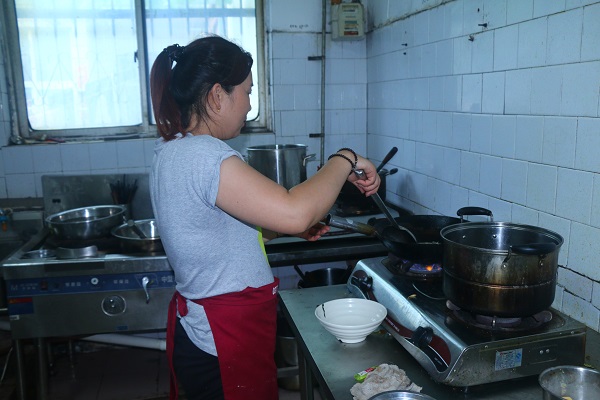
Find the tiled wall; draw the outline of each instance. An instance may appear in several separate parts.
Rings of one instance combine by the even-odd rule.
[[[309,61],[308,57],[321,56],[321,0],[313,0],[308,4],[287,0],[281,0],[273,5],[267,0],[267,28],[271,56],[269,62],[270,83],[269,89],[272,94],[274,134],[245,135],[230,141],[231,146],[244,154],[247,146],[276,143],[301,143],[309,146],[309,154],[315,153],[318,160],[321,155],[321,139],[307,137],[312,133],[321,133],[321,60]],[[152,156],[153,139],[86,143],[9,146],[10,118],[5,76],[4,57],[0,57],[0,155],[0,198],[17,198],[42,197],[41,176],[45,174],[84,174],[139,173],[148,171]],[[325,157],[340,147],[351,146],[361,153],[366,154],[366,41],[352,42],[331,42],[327,34],[326,102]],[[308,163],[308,176],[312,175],[321,161]]]
[[[401,150],[391,163],[402,170],[388,180],[388,198],[416,212],[452,215],[462,206],[475,205],[492,209],[495,219],[544,227],[560,233],[566,240],[560,251],[559,285],[554,306],[598,331],[600,312],[600,120],[600,4],[596,1],[564,0],[471,0],[411,2],[400,10],[395,0],[367,2],[372,32],[367,41],[368,111],[368,143],[370,155],[379,155],[394,145]],[[423,8],[434,7],[415,14],[414,3]]]

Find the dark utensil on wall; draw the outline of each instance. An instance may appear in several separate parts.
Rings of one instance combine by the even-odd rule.
[[[391,159],[396,154],[398,150],[397,147],[393,147],[384,158],[380,164],[376,169],[377,172],[379,172]]]

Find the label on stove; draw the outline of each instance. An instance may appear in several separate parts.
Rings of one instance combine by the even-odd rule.
[[[495,365],[495,369],[496,371],[520,367],[522,364],[523,352],[523,348],[504,351],[500,351],[496,352]]]

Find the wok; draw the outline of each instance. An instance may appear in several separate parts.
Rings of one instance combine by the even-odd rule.
[[[417,215],[403,216],[394,218],[400,226],[410,231],[417,238],[416,242],[406,233],[391,226],[387,218],[370,220],[368,224],[360,223],[347,218],[342,218],[329,215],[323,220],[325,224],[379,238],[386,248],[397,257],[409,260],[415,263],[421,263],[430,264],[443,262],[443,247],[440,232],[445,227],[466,221],[463,217],[469,215],[485,215],[493,219],[492,211],[479,207],[463,207],[456,212],[460,218],[454,217],[430,215]]]

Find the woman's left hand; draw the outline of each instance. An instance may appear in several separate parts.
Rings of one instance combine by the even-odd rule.
[[[315,241],[320,238],[330,230],[330,226],[321,223],[317,223],[307,230],[301,233],[294,235],[295,236],[304,239],[308,241]]]

